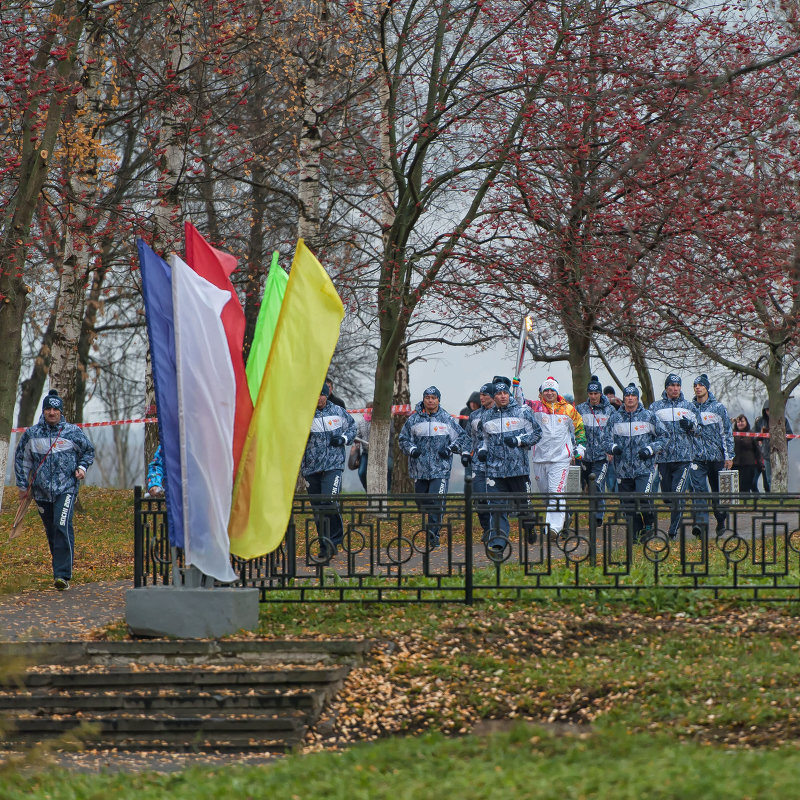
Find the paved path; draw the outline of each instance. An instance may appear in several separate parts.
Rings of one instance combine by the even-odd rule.
[[[125,591],[133,586],[132,580],[98,582],[80,585],[73,584],[68,590],[61,592],[52,589],[0,596],[0,641],[35,640],[74,640],[88,637],[90,633],[111,623],[125,619]]]

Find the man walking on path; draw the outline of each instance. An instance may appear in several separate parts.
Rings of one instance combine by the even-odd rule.
[[[582,419],[586,435],[586,451],[581,462],[583,485],[588,485],[589,475],[594,474],[597,481],[596,489],[599,496],[597,506],[597,523],[602,525],[605,505],[602,495],[609,482],[608,477],[609,464],[603,445],[604,430],[609,418],[615,409],[607,397],[603,394],[601,384],[596,376],[592,376],[587,387],[587,401],[577,406],[577,410]]]
[[[542,432],[527,406],[517,404],[511,397],[511,382],[498,375],[498,382],[494,384],[494,407],[484,411],[481,423],[482,441],[477,453],[478,462],[486,464],[486,486],[489,494],[512,493],[521,495],[521,521],[529,542],[533,544],[531,527],[533,519],[524,513],[529,504],[530,472],[527,449],[541,440]],[[494,501],[490,500],[491,520],[488,543],[488,552],[497,556],[502,555],[508,545],[510,528],[508,516],[508,500]]]
[[[51,555],[55,589],[60,591],[69,588],[73,567],[74,545],[73,513],[79,487],[94,459],[94,447],[79,427],[63,420],[63,401],[56,390],[51,390],[43,400],[41,420],[24,432],[15,450],[15,476],[21,502],[31,492],[44,525]]]
[[[318,558],[326,562],[335,555],[344,540],[343,521],[336,502],[325,498],[339,496],[345,460],[346,446],[352,442],[356,434],[356,423],[344,408],[331,402],[329,385],[325,382],[320,393],[304,455],[301,464],[301,473],[307,484],[310,502],[313,510],[320,546]]]
[[[423,514],[423,526],[427,515],[427,549],[439,547],[441,522],[452,464],[452,453],[465,451],[468,446],[467,432],[440,406],[441,393],[436,386],[430,386],[424,390],[422,401],[416,405],[415,410],[405,422],[398,439],[399,448],[409,456],[409,476],[414,479],[418,508]]]
[[[665,380],[665,388],[661,399],[654,402],[650,407],[665,427],[666,436],[656,456],[661,479],[661,492],[681,494],[687,488],[692,457],[693,434],[700,422],[696,406],[684,398],[681,388],[681,377],[672,372]],[[672,500],[671,505],[671,514],[668,534],[671,540],[677,538],[683,509],[685,504],[683,500]]]
[[[649,494],[653,491],[657,471],[655,457],[666,436],[664,427],[657,415],[644,407],[640,401],[638,388],[632,382],[623,391],[623,406],[611,415],[605,429],[604,448],[608,458],[614,460],[619,492],[631,492]],[[653,501],[649,498],[642,501],[628,500],[621,506],[626,509],[633,542],[639,542],[652,537],[656,517]]]
[[[693,438],[693,461],[691,468],[692,491],[698,493],[712,492],[719,493],[719,473],[722,469],[730,470],[733,464],[734,452],[732,425],[726,407],[714,397],[710,390],[710,384],[707,374],[702,374],[694,380],[695,397],[693,403],[699,418],[699,424]],[[696,525],[692,532],[699,537],[708,532],[709,517],[707,501],[699,498],[696,502]],[[724,531],[728,513],[719,509],[718,496],[712,502],[716,525],[716,534],[720,535]]]
[[[553,377],[548,376],[541,386],[541,399],[526,401],[532,411],[534,420],[541,429],[541,438],[533,449],[533,472],[539,492],[549,495],[546,518],[551,534],[559,535],[565,527],[566,515],[566,504],[558,495],[565,492],[569,466],[574,457],[579,462],[585,454],[586,435],[582,418],[575,408],[560,395],[558,383]]]
[[[473,494],[478,495],[483,495],[487,492],[486,477],[486,462],[479,460],[475,457],[483,440],[482,423],[487,411],[494,407],[494,383],[486,383],[481,386],[478,394],[480,407],[469,415],[467,429],[470,439],[468,444],[469,450],[464,450],[461,455],[461,462],[466,470],[472,463],[473,477]],[[483,531],[482,539],[484,543],[488,542],[490,527],[490,514],[485,502],[477,500],[476,504],[478,519]]]

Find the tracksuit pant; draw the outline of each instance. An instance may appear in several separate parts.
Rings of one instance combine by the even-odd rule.
[[[530,480],[527,475],[505,477],[486,477],[487,491],[492,494],[501,493],[513,493],[523,496],[518,500],[509,501],[509,499],[495,500],[489,499],[489,505],[491,520],[491,528],[489,534],[489,545],[499,544],[503,545],[509,540],[510,526],[508,515],[510,502],[519,510],[522,527],[527,531],[533,523],[533,517],[525,514],[525,509],[529,507]]]
[[[446,497],[449,481],[449,477],[442,478],[422,479],[415,480],[415,489],[417,506],[423,515],[423,524],[426,528],[430,544],[438,545],[441,522],[445,507]]]
[[[692,463],[690,471],[692,487],[692,491],[698,493],[707,493],[709,489],[713,493],[719,493],[719,473],[724,467],[724,461],[698,461]],[[707,526],[709,519],[707,500],[698,498],[694,502],[696,513],[696,520],[698,524]],[[712,501],[713,512],[719,527],[724,527],[727,520],[727,513],[720,510],[718,501],[715,497]]]
[[[681,494],[685,492],[689,483],[690,462],[670,462],[658,464],[661,478],[661,493],[676,493]],[[677,537],[683,510],[686,502],[682,499],[669,501],[671,508],[670,524],[668,534],[673,539]]]
[[[570,461],[561,461],[557,462],[533,462],[533,472],[539,492],[550,495],[547,505],[546,521],[553,533],[560,533],[564,527],[566,516],[566,507],[565,500],[556,496],[565,492]]]
[[[581,470],[582,486],[588,486],[589,474],[594,474],[597,480],[605,469],[605,474],[602,480],[598,480],[596,486],[598,499],[595,507],[597,523],[602,523],[605,509],[605,503],[603,495],[609,482],[609,471],[612,463],[605,458],[594,461],[585,461],[581,462]]]
[[[73,517],[75,494],[71,493],[64,493],[56,497],[52,502],[36,501],[38,510],[46,531],[51,558],[54,579],[61,578],[68,580],[72,578],[74,543]]]
[[[475,504],[478,518],[480,524],[483,532],[482,542],[488,541],[491,523],[490,512],[489,506],[485,500],[476,500]],[[487,493],[486,473],[473,473],[473,493],[476,495],[482,495]]]
[[[629,478],[622,478],[618,480],[618,493],[632,492],[651,495],[637,500],[624,498],[620,503],[620,508],[624,510],[628,519],[632,521],[631,527],[634,542],[639,541],[641,533],[645,527],[654,528],[656,519],[656,513],[652,495],[658,470],[653,469],[650,473]]]
[[[334,546],[343,543],[343,521],[335,497],[341,492],[342,470],[338,470],[328,470],[314,473],[304,476],[308,489],[309,499],[313,510],[318,536],[321,542],[327,538]]]

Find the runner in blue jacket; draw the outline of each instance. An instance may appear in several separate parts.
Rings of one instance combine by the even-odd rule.
[[[313,511],[320,544],[318,559],[324,562],[330,560],[342,544],[344,536],[342,519],[338,505],[334,500],[321,498],[333,498],[340,493],[346,446],[352,443],[356,435],[356,423],[344,408],[329,402],[330,387],[326,382],[321,390],[301,466],[301,473],[306,482]]]
[[[667,434],[663,425],[655,413],[644,408],[639,399],[639,390],[632,382],[623,391],[623,406],[612,414],[606,426],[603,442],[609,458],[613,456],[619,491],[651,494],[657,473],[655,457]],[[633,542],[652,537],[656,517],[653,499],[637,500],[625,502]]]
[[[693,492],[700,493],[712,492],[719,493],[719,473],[722,469],[730,470],[733,464],[734,450],[732,424],[725,406],[714,397],[710,390],[710,384],[707,374],[700,374],[694,381],[695,397],[693,403],[700,422],[693,438],[693,461],[690,472]],[[703,499],[696,499],[696,524],[692,532],[699,537],[707,533],[709,520],[707,502]],[[717,496],[712,503],[714,515],[717,523],[716,530],[717,536],[724,531],[728,513],[720,509]]]
[[[477,452],[477,460],[486,464],[486,487],[490,494],[511,493],[520,495],[520,500],[513,504],[520,509],[520,518],[529,544],[533,544],[535,540],[532,529],[533,517],[525,512],[529,504],[530,482],[529,449],[542,439],[542,431],[527,405],[518,405],[511,397],[511,384],[501,380],[494,384],[494,407],[486,411],[481,421],[482,441]],[[493,511],[487,551],[496,558],[503,555],[508,545],[510,528],[508,516],[509,504],[507,500],[489,501]]]
[[[398,438],[399,448],[409,456],[409,475],[414,480],[418,506],[423,515],[423,523],[427,531],[427,548],[432,549],[439,546],[439,534],[451,469],[453,453],[462,453],[469,448],[468,433],[440,406],[441,394],[437,387],[431,386],[424,390],[422,400],[405,423]],[[431,495],[438,499],[430,500]]]
[[[477,459],[476,454],[483,441],[482,422],[485,415],[494,405],[494,384],[489,382],[480,386],[479,395],[480,408],[472,412],[469,417],[466,429],[470,437],[469,450],[462,451],[461,460],[466,470],[471,463],[473,473],[473,493],[479,496],[487,493],[486,478],[486,464]],[[484,500],[476,499],[476,508],[479,521],[483,531],[482,542],[488,542],[490,526],[490,516],[488,506]]]
[[[604,515],[605,502],[602,496],[608,484],[608,462],[603,440],[606,426],[611,415],[616,410],[602,391],[602,385],[597,376],[592,376],[587,386],[587,401],[577,406],[576,409],[582,418],[586,437],[586,450],[580,463],[582,472],[582,482],[584,486],[588,483],[589,475],[594,474],[597,481],[596,488],[599,496],[596,519],[598,524],[602,524]]]
[[[65,421],[63,416],[64,402],[55,389],[50,391],[43,401],[42,415],[37,423],[23,432],[15,452],[15,477],[21,500],[30,489],[44,525],[51,555],[55,589],[66,590],[72,576],[74,545],[73,510],[80,483],[94,459],[94,447],[79,427]]]
[[[682,381],[679,375],[672,373],[665,379],[665,387],[661,399],[654,402],[649,408],[658,416],[665,428],[666,436],[656,456],[661,479],[661,492],[681,494],[686,490],[689,484],[690,466],[692,462],[693,435],[701,421],[695,405],[685,399],[681,390]],[[671,502],[671,516],[668,534],[671,539],[677,538],[685,503],[682,499]]]

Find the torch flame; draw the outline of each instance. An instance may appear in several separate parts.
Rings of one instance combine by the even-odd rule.
[[[533,321],[531,316],[529,315],[525,317],[525,327],[528,333],[530,333],[532,329],[533,325]]]

